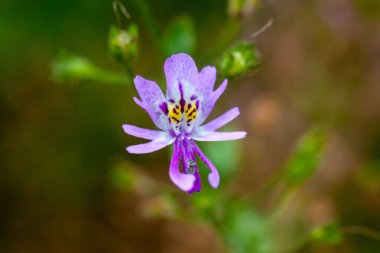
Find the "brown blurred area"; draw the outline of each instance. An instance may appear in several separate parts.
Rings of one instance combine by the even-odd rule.
[[[213,229],[205,224],[175,219],[170,214],[160,217],[144,212],[146,202],[152,203],[162,211],[155,187],[149,192],[131,192],[112,186],[109,173],[116,165],[128,160],[130,166],[143,171],[146,176],[168,187],[174,188],[167,175],[169,163],[168,149],[147,155],[130,155],[125,152],[125,145],[140,142],[123,134],[121,125],[126,122],[148,128],[154,126],[132,101],[132,96],[136,93],[132,87],[104,85],[90,82],[57,84],[51,80],[50,63],[61,47],[90,57],[100,65],[118,71],[123,70],[107,53],[106,42],[109,26],[115,22],[110,1],[15,1],[5,0],[0,3],[0,26],[3,30],[0,39],[0,252],[14,253],[73,252],[151,252],[174,253],[228,252]],[[320,169],[297,193],[281,216],[278,233],[293,233],[292,229],[286,230],[294,221],[315,226],[336,218],[344,226],[360,225],[380,230],[380,5],[376,0],[345,0],[281,1],[261,1],[242,17],[240,39],[246,39],[270,19],[274,20],[272,27],[252,40],[263,54],[264,64],[259,70],[229,82],[229,87],[219,102],[214,116],[233,106],[239,106],[241,113],[236,124],[248,132],[247,138],[239,142],[243,151],[235,177],[230,185],[220,185],[241,196],[250,194],[261,187],[286,161],[294,149],[298,139],[309,129],[316,126],[328,129],[328,144],[326,157]],[[193,18],[199,35],[197,57],[202,58],[202,53],[211,51],[217,34],[223,29],[228,16],[227,1],[146,1],[163,27],[178,13],[187,13]],[[151,79],[163,77],[162,62],[146,31],[141,28],[140,55],[136,65],[136,72]],[[330,246],[312,246],[304,252],[380,252],[380,242],[361,235],[348,235],[342,244]],[[192,198],[179,192],[180,199]],[[203,177],[203,187],[209,187]]]

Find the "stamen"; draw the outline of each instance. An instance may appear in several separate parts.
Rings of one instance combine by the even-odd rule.
[[[189,161],[188,159],[188,165],[186,169],[186,173],[189,174],[194,174],[195,172],[195,170],[196,162],[190,159]]]

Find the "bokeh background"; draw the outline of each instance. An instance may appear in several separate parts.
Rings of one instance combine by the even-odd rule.
[[[125,67],[114,59],[107,46],[110,26],[117,24],[111,1],[46,1],[1,0],[0,8],[0,252],[57,252],[269,252],[295,252],[380,252],[380,84],[380,2],[376,0],[244,1],[200,0],[187,1],[153,0],[143,2],[157,22],[158,31],[165,33],[179,19],[184,25],[184,44],[200,67],[217,64],[227,49],[240,41],[252,42],[260,52],[262,63],[260,67],[231,79],[227,90],[219,102],[212,118],[233,106],[239,106],[242,114],[228,129],[247,130],[248,138],[228,144],[206,144],[202,146],[221,171],[222,181],[217,193],[209,187],[204,172],[202,192],[189,196],[177,190],[168,177],[170,148],[148,155],[131,155],[125,152],[125,146],[141,142],[124,134],[120,126],[125,122],[152,129],[150,118],[131,101],[137,91],[122,78],[129,75]],[[124,23],[136,23],[139,29],[138,54],[131,67],[135,73],[157,81],[164,88],[163,63],[168,52],[178,50],[170,48],[163,52],[147,26],[140,0],[123,1],[132,18]],[[315,171],[286,196],[286,203],[277,200],[286,190],[281,183],[281,171],[293,156],[303,136],[316,128],[324,130],[325,150]],[[54,64],[63,51],[89,59],[95,65],[117,74],[122,79],[111,84],[101,80],[81,78],[58,80],[54,76]],[[330,221],[338,222],[343,238],[302,244],[302,236]],[[232,196],[246,204],[235,204],[233,214],[220,220],[218,224],[226,225],[225,234],[211,221],[219,211],[203,216],[199,214],[203,206],[225,208],[224,196]],[[251,248],[238,248],[252,231],[259,231]],[[274,213],[273,227],[261,235],[262,221]],[[274,21],[271,27],[255,38],[250,36],[270,19]],[[257,209],[260,215],[252,217],[252,211]],[[170,38],[163,43],[172,46]]]

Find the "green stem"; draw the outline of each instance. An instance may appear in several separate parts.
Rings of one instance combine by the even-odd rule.
[[[355,226],[351,226],[341,227],[341,232],[344,234],[359,234],[367,237],[376,240],[380,241],[380,231],[375,230],[364,226],[360,226],[356,225]]]

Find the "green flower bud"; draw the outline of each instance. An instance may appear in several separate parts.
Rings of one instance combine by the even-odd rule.
[[[219,67],[221,72],[227,77],[235,77],[247,73],[247,72],[257,68],[261,65],[261,57],[259,52],[255,46],[251,43],[247,42],[240,42],[240,43],[226,51],[223,56]]]
[[[138,48],[137,42],[138,38],[138,29],[136,25],[132,24],[125,30],[117,28],[118,27],[113,26],[110,28],[109,39],[109,49],[111,53],[120,63],[129,65],[133,61],[137,54]]]

